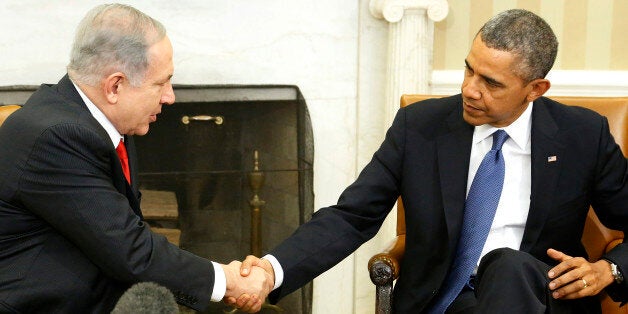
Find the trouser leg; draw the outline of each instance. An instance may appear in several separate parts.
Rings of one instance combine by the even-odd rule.
[[[477,300],[476,313],[506,313],[510,314],[527,313],[600,313],[599,301],[596,297],[573,300],[557,300],[553,298],[548,287],[549,281],[547,273],[551,267],[527,253],[507,248],[501,248],[490,252],[483,257],[480,263],[476,279],[475,292]]]
[[[467,287],[465,287],[448,308],[445,314],[473,314],[475,308],[477,304],[477,300],[475,294],[473,290]]]

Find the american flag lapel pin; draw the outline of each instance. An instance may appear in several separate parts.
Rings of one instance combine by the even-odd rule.
[[[553,155],[554,156],[550,156],[547,158],[547,162],[556,162],[557,160],[557,156]]]

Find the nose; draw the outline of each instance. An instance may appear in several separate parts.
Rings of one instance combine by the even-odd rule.
[[[161,104],[170,105],[172,105],[175,101],[175,96],[172,85],[170,82],[168,82],[161,96]]]
[[[480,99],[482,94],[478,86],[478,81],[475,77],[471,76],[473,77],[465,77],[465,78],[462,85],[462,93],[464,97],[471,99]]]

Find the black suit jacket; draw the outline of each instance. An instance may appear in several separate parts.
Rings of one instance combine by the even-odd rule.
[[[168,288],[176,294],[177,301],[196,309],[201,309],[208,305],[214,282],[213,267],[209,261],[184,251],[169,243],[163,236],[154,234],[141,219],[137,186],[132,187],[127,184],[110,137],[92,116],[66,75],[57,85],[42,85],[21,109],[11,115],[0,129],[0,312],[85,313],[110,312],[122,293],[135,282],[153,281]],[[132,138],[128,138],[127,146],[131,162],[136,160]],[[136,182],[136,163],[131,163],[132,182]]]
[[[280,262],[285,273],[284,284],[271,295],[274,301],[306,283],[344,258],[375,234],[400,194],[404,202],[406,225],[406,249],[393,299],[396,312],[418,312],[426,306],[442,285],[455,253],[455,247],[462,223],[473,128],[462,119],[461,95],[429,100],[400,109],[382,145],[354,183],[343,192],[336,205],[318,210],[312,219],[271,252]],[[534,105],[532,114],[531,155],[531,201],[528,218],[520,249],[551,265],[556,263],[545,254],[548,248],[558,249],[572,256],[587,256],[580,241],[589,205],[593,205],[602,222],[608,227],[624,231],[628,229],[628,164],[611,135],[605,117],[586,109],[563,105],[546,98],[539,98]],[[628,274],[628,245],[621,244],[607,256]],[[628,300],[628,287],[624,285],[610,289],[621,300]],[[557,156],[557,162],[548,162],[549,156]]]

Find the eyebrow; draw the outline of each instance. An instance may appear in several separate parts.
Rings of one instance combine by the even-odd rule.
[[[481,74],[478,75],[481,77],[487,82],[492,85],[501,87],[505,86],[505,85],[497,80],[485,75]],[[474,72],[473,68],[469,65],[468,61],[465,58],[464,63],[465,61],[465,65],[470,71]]]
[[[159,81],[155,82],[158,84],[164,84],[171,80],[171,79],[173,76],[173,74],[170,74],[166,79]]]

